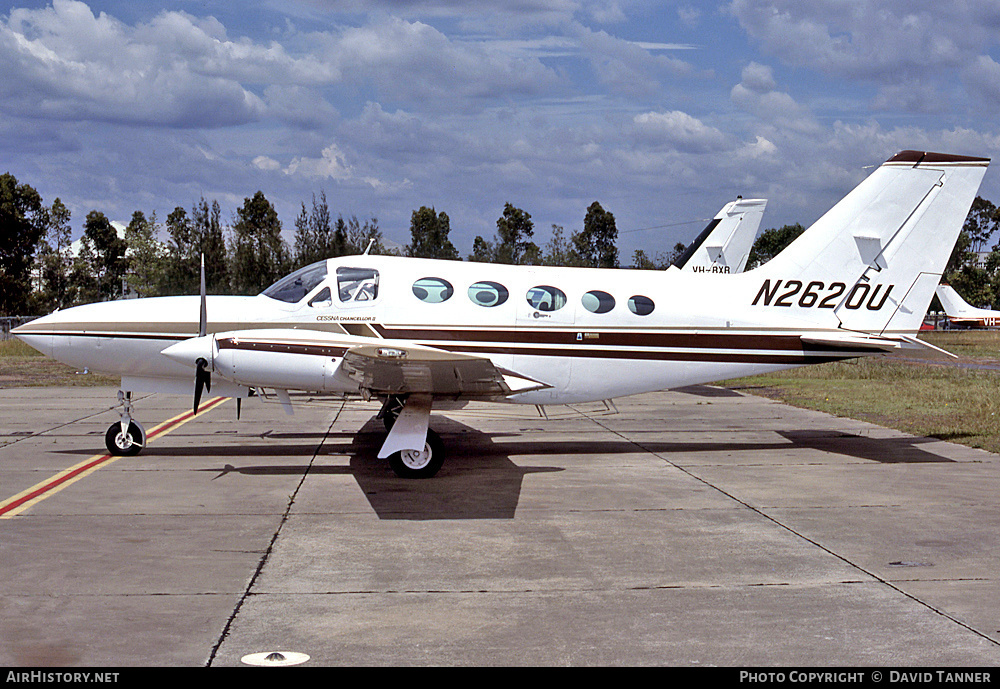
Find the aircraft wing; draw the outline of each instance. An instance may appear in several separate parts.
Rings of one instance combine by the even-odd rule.
[[[336,374],[349,378],[364,389],[393,394],[424,394],[484,397],[503,396],[549,387],[545,384],[497,367],[487,358],[451,352],[435,348],[400,343],[386,344],[376,343],[353,346],[344,355]]]
[[[192,366],[201,358],[211,362],[211,369],[226,380],[259,387],[318,391],[353,387],[374,394],[411,394],[458,397],[500,397],[551,387],[545,383],[498,367],[488,358],[414,343],[408,340],[375,338],[308,329],[263,329],[226,332],[186,340],[163,350],[164,355]]]

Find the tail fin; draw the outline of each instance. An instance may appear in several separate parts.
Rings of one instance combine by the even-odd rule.
[[[958,293],[949,285],[942,283],[937,288],[936,293],[947,316],[951,318],[973,316],[977,310],[962,299]]]
[[[679,269],[696,272],[725,273],[739,273],[744,270],[752,245],[757,233],[767,201],[763,199],[739,199],[725,205],[674,264]]]
[[[915,333],[919,328],[988,165],[989,159],[904,150],[883,164],[770,262],[744,275],[755,277],[751,306],[787,307],[788,314],[816,322],[818,310],[833,314],[840,328],[890,336]]]

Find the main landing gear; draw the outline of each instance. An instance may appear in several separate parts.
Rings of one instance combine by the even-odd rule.
[[[437,474],[443,464],[445,454],[443,443],[439,435],[428,427],[431,404],[430,397],[415,395],[390,395],[385,401],[378,415],[389,433],[379,454],[379,458],[387,458],[391,469],[399,478],[416,479],[431,478]],[[412,449],[420,445],[423,437],[422,449]]]
[[[115,456],[133,456],[139,453],[146,443],[146,433],[142,425],[131,419],[132,410],[131,393],[119,390],[118,397],[120,408],[121,421],[112,424],[108,429],[105,436],[106,446],[109,452]]]
[[[423,450],[402,450],[391,454],[388,458],[389,464],[395,474],[401,478],[415,479],[430,478],[436,475],[443,464],[444,458],[444,447],[439,435],[429,428]]]

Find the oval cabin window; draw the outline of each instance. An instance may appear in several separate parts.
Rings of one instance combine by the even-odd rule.
[[[615,305],[615,300],[611,295],[605,292],[597,290],[593,290],[586,293],[582,298],[582,304],[584,308],[593,313],[600,314],[606,313],[612,310]]]
[[[493,307],[498,306],[506,302],[509,296],[508,290],[502,285],[498,283],[490,281],[481,281],[469,286],[468,295],[471,301],[478,305],[485,307]]]
[[[637,315],[644,316],[653,312],[654,308],[654,302],[648,297],[640,295],[634,295],[628,301],[628,306],[629,310]]]
[[[542,312],[548,312],[555,311],[562,308],[567,302],[566,294],[557,288],[550,286],[537,286],[530,289],[526,296],[527,302],[534,308]]]
[[[445,301],[453,295],[454,291],[453,286],[447,281],[443,279],[434,277],[426,277],[416,281],[412,287],[413,294],[422,301],[429,303],[440,303]]]

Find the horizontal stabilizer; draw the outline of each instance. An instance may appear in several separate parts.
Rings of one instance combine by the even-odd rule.
[[[877,351],[892,351],[900,348],[901,344],[898,340],[860,335],[847,334],[843,335],[801,336],[801,340],[804,345],[817,345],[842,349]]]
[[[948,351],[912,336],[902,335],[902,341],[901,353],[906,356],[910,357],[932,359],[957,359],[958,356]]]

